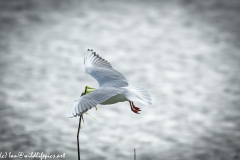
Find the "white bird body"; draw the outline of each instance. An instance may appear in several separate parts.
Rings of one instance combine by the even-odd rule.
[[[128,85],[128,81],[121,73],[116,70],[112,68],[111,64],[102,58],[94,52],[92,50],[88,50],[85,55],[84,60],[85,67],[85,71],[98,81],[99,85],[99,89],[94,89],[90,87],[86,87],[85,93],[89,93],[82,96],[77,99],[74,103],[72,108],[69,112],[68,117],[74,117],[79,116],[98,104],[106,105],[110,104],[114,104],[120,102],[129,101],[131,108],[133,112],[137,113],[141,110],[133,104],[133,101],[137,101],[144,104],[149,105],[151,104],[151,98],[147,91],[142,88],[138,87],[132,87]]]
[[[125,96],[124,94],[120,94],[116,95],[112,97],[101,103],[99,104],[104,105],[114,104],[120,102],[129,101]]]

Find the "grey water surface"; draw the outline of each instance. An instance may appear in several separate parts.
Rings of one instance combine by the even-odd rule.
[[[133,160],[135,147],[138,160],[235,160],[240,158],[240,14],[240,4],[238,0],[205,0],[201,1],[193,0],[154,0],[146,1],[140,0],[124,1],[102,0],[97,1],[91,0],[86,1],[68,0],[35,1],[31,0],[0,0],[0,153],[10,152],[16,154],[23,152],[27,154],[33,152],[40,152],[52,154],[65,154],[65,160],[77,160],[77,147],[76,138],[78,123],[78,118],[72,119],[67,118],[67,114],[75,100],[79,97],[85,86],[98,87],[97,82],[84,72],[83,56],[85,51],[89,48],[94,50],[104,58],[111,62],[112,66],[127,77],[131,85],[145,87],[152,96],[153,104],[149,106],[136,103],[142,110],[140,115],[135,114],[130,110],[129,103],[125,102],[107,106],[98,106],[98,110],[93,109],[88,112],[91,116],[84,114],[84,122],[80,135],[81,160]]]

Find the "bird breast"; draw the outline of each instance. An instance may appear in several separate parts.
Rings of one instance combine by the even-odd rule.
[[[105,105],[112,104],[120,102],[128,101],[128,100],[125,96],[124,94],[119,94],[117,95],[112,97],[102,103],[99,104]]]

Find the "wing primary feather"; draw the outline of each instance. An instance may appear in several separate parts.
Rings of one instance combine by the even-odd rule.
[[[116,80],[120,82],[119,87],[124,87],[128,86],[127,79],[119,72],[112,68],[112,65],[106,60],[91,50],[90,51],[88,50],[84,57],[85,59],[85,69],[86,73],[90,74],[91,76],[97,80],[100,87],[105,83],[109,84],[108,88],[109,87],[111,87],[111,84],[115,84],[113,85],[116,86],[116,83],[111,83],[111,81],[116,81]],[[107,86],[106,84],[105,86]]]

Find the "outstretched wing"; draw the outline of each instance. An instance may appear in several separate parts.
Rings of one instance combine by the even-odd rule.
[[[126,90],[122,88],[109,87],[105,87],[107,88],[101,88],[97,89],[94,91],[88,94],[78,98],[74,103],[72,108],[69,112],[68,117],[70,118],[74,117],[79,116],[98,104],[103,102],[116,95],[121,94]]]
[[[84,60],[85,67],[85,71],[98,81],[100,87],[123,87],[128,86],[128,83],[126,78],[121,73],[116,70],[112,68],[111,64],[107,61],[91,50],[88,49],[88,50],[85,55]]]

